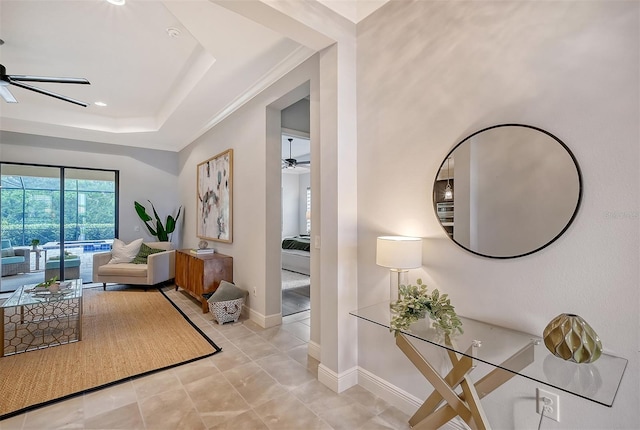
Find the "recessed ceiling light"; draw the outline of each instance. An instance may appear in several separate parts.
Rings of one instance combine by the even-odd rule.
[[[105,107],[108,105],[105,103],[100,101],[96,101],[94,104],[101,107]]]
[[[120,6],[125,4],[126,0],[107,0],[109,3]]]
[[[179,37],[181,33],[179,29],[172,27],[170,27],[165,30],[170,37],[175,38]]]

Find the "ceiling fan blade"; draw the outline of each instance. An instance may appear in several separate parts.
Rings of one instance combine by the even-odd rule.
[[[82,78],[60,77],[46,77],[42,76],[22,75],[7,75],[8,79],[14,81],[33,82],[56,83],[83,84],[90,84],[89,80]]]
[[[42,94],[46,95],[65,101],[85,107],[89,106],[87,103],[70,98],[50,91],[28,85],[23,83],[10,80],[9,83],[13,85]]]
[[[5,85],[0,85],[0,96],[8,103],[17,103],[17,101],[10,91],[9,90]]]
[[[310,165],[311,163],[311,161],[303,161],[297,160],[297,165]]]

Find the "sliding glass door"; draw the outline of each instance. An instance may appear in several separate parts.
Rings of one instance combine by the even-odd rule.
[[[0,163],[0,176],[2,186],[0,195],[2,252],[0,291],[11,291],[21,285],[38,283],[55,277],[59,279],[81,279],[86,283],[92,280],[92,253],[109,250],[116,233],[117,219],[117,194],[118,172],[113,171],[5,163]]]

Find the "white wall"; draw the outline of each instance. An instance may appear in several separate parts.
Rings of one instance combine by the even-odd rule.
[[[310,173],[298,174],[292,174],[282,173],[282,238],[303,234],[307,234],[306,229],[306,193],[307,187],[310,187]]]
[[[341,391],[357,383],[357,349],[353,340],[357,334],[356,320],[348,314],[357,306],[357,173],[355,169],[357,155],[356,92],[356,29],[354,24],[317,2],[231,2],[220,3],[284,34],[304,45],[318,50],[318,78],[310,81],[310,125],[311,151],[314,162],[311,181],[314,204],[312,210],[314,243],[311,268],[312,285],[311,292],[311,341],[316,356],[320,356],[319,380],[336,391]],[[277,133],[275,121],[267,121],[267,136]],[[267,212],[267,225],[272,225]],[[267,259],[272,258],[272,254],[267,254]]]
[[[8,132],[2,131],[0,135],[0,161],[72,167],[119,170],[119,238],[127,242],[140,237],[147,239],[152,238],[135,211],[133,202],[138,201],[146,205],[148,213],[151,207],[147,201],[151,201],[164,222],[168,214],[176,215],[180,203],[177,180],[178,168],[178,155],[172,152],[151,150],[90,142],[78,141]],[[180,232],[184,219],[181,214],[172,242],[176,245],[180,245]]]
[[[299,175],[295,174],[282,174],[282,237],[290,237],[299,234],[300,226],[299,211],[300,201],[299,196],[300,192]]]
[[[282,126],[283,128],[309,134],[310,130],[310,118],[309,114],[310,110],[310,103],[309,99],[305,98],[288,107],[282,111]]]
[[[612,409],[566,394],[561,394],[561,423],[544,420],[543,429],[637,429],[640,422],[638,372],[639,328],[639,231],[638,224],[640,83],[639,2],[557,1],[534,2],[476,1],[462,2],[419,1],[389,3],[358,25],[358,305],[363,306],[384,300],[388,293],[389,271],[375,265],[375,238],[381,234],[416,235],[424,238],[423,268],[409,272],[412,282],[418,277],[449,295],[460,314],[540,335],[547,322],[561,312],[574,312],[584,317],[600,335],[606,349],[630,360]],[[565,234],[551,246],[531,256],[506,261],[483,258],[464,251],[446,237],[433,212],[431,199],[433,178],[449,150],[464,137],[487,126],[509,122],[534,125],[554,133],[572,149],[582,169],[585,195],[577,218]],[[396,349],[391,336],[365,322],[359,322],[359,365],[369,372],[421,399],[429,392],[428,384]],[[483,400],[490,422],[497,429],[536,428],[539,417],[534,411],[535,384],[518,377]]]
[[[180,162],[179,185],[182,202],[186,210],[186,222],[184,232],[184,246],[191,247],[198,243],[195,226],[196,214],[196,199],[195,195],[196,165],[216,154],[230,148],[234,149],[233,183],[233,243],[210,242],[210,246],[234,258],[234,281],[238,286],[256,294],[250,295],[247,303],[251,309],[251,316],[260,324],[278,322],[280,317],[280,285],[281,191],[281,132],[278,118],[277,139],[269,140],[268,112],[271,105],[293,90],[304,91],[294,102],[309,94],[308,81],[313,78],[317,79],[317,58],[312,58],[258,95],[179,153]]]

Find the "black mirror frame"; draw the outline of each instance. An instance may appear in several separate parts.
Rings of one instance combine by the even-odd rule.
[[[463,249],[473,254],[483,257],[503,260],[519,258],[535,253],[549,246],[565,233],[572,224],[576,217],[582,202],[583,192],[583,186],[582,173],[576,157],[566,144],[553,134],[541,128],[529,125],[514,123],[505,123],[484,128],[469,135],[456,144],[447,154],[437,170],[432,189],[435,190],[435,185],[438,179],[439,174],[448,158],[452,156],[453,152],[464,143],[475,136],[486,131],[503,127],[521,127],[535,130],[545,134],[550,137],[558,143],[566,150],[574,164],[578,178],[578,197],[575,208],[569,220],[561,231],[545,244],[525,253],[511,256],[496,256],[484,254],[470,249],[463,245],[447,234],[447,236],[450,240]],[[435,216],[442,229],[447,233],[446,230],[438,218],[436,200],[434,191],[432,193],[433,207]]]

